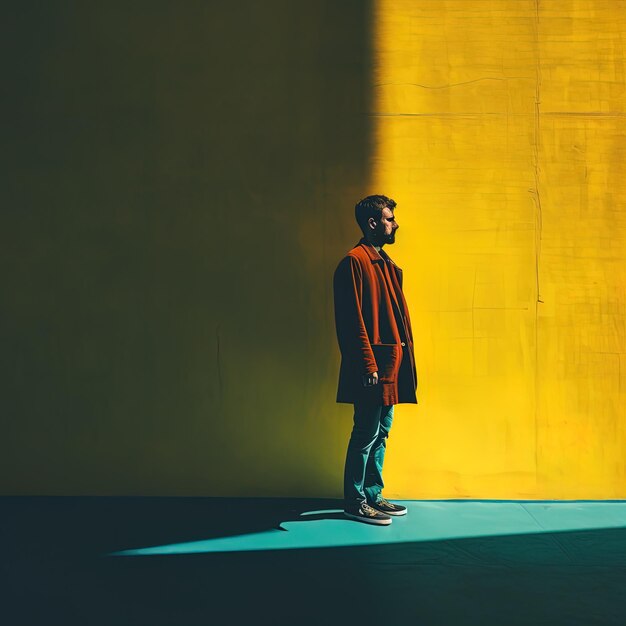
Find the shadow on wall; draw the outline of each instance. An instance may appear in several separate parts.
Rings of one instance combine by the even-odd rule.
[[[240,2],[158,2],[13,6],[6,16],[5,54],[12,64],[7,76],[11,124],[4,139],[8,185],[3,186],[3,284],[10,286],[2,317],[2,375],[9,393],[2,399],[8,419],[0,456],[12,470],[3,472],[3,494],[114,494],[313,495],[339,489],[346,423],[337,421],[335,399],[338,360],[332,315],[332,273],[341,255],[359,239],[351,208],[366,192],[370,135],[370,1],[296,3],[286,0]]]

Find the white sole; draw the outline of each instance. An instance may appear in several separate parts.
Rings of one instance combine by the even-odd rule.
[[[377,520],[366,518],[362,516],[355,515],[344,511],[344,515],[349,518],[366,523],[374,525],[389,525],[393,522],[391,519],[385,520]]]

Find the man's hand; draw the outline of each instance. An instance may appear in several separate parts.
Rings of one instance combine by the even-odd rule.
[[[362,378],[362,382],[364,387],[368,387],[370,386],[377,385],[378,383],[378,373],[376,372],[372,372],[374,373],[363,375]]]

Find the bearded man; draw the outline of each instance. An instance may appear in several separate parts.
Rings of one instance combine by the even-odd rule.
[[[353,426],[346,455],[344,474],[344,514],[349,518],[376,525],[390,525],[394,516],[406,515],[407,507],[387,501],[382,495],[384,484],[382,474],[386,445],[393,419],[394,405],[401,403],[416,403],[417,378],[409,313],[402,289],[403,272],[383,250],[383,246],[393,244],[399,226],[394,215],[396,201],[383,195],[371,195],[356,203],[355,218],[364,235],[338,264],[333,282],[336,331],[342,357],[336,402],[354,404]]]

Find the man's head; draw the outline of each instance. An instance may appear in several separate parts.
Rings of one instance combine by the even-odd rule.
[[[385,244],[393,244],[395,241],[395,233],[399,226],[395,220],[394,215],[394,210],[397,204],[394,200],[383,195],[373,195],[365,198],[356,204],[355,209],[355,217],[364,235],[368,242],[374,245],[381,246]]]

